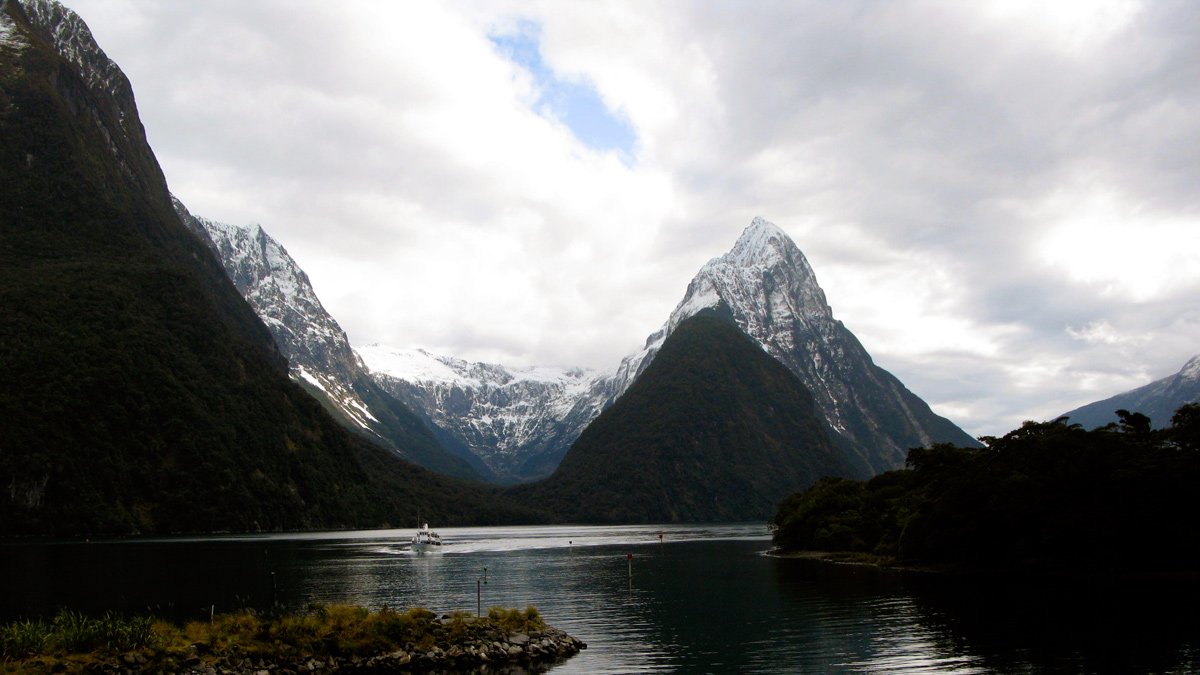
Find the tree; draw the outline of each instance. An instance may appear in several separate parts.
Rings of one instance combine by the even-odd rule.
[[[1151,429],[1151,419],[1147,416],[1139,412],[1132,412],[1124,409],[1120,409],[1114,412],[1119,419],[1121,432],[1131,433],[1140,439],[1144,439],[1149,436]]]

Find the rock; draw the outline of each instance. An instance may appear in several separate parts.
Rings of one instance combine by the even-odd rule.
[[[529,642],[530,638],[527,634],[521,633],[517,633],[512,635],[508,639],[509,643],[517,645],[524,645]]]

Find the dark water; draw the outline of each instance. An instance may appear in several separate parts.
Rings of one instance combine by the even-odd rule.
[[[207,616],[209,612],[282,603],[296,608],[315,602],[475,611],[479,588],[482,607],[536,605],[549,622],[590,643],[588,650],[551,670],[555,673],[652,672],[851,673],[1200,672],[1200,595],[1194,583],[1169,581],[1025,580],[992,577],[948,578],[763,556],[770,543],[763,525],[718,526],[477,528],[440,530],[448,544],[440,554],[413,555],[407,548],[407,530],[277,536],[0,545],[0,620],[52,613],[60,606],[91,611],[146,611],[178,619]]]

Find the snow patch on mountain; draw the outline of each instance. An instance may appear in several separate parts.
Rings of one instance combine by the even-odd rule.
[[[1185,380],[1192,381],[1200,381],[1200,355],[1197,355],[1188,361],[1179,372],[1179,376]]]
[[[97,44],[85,22],[76,13],[53,0],[19,0],[32,25],[54,46],[57,53],[71,63],[84,77],[90,89],[110,94],[117,107],[120,124],[127,135],[140,136],[140,128],[136,133],[129,125],[134,124],[140,127],[131,85],[125,75]]]
[[[434,354],[420,349],[397,349],[375,344],[357,349],[358,354],[385,390],[425,416],[430,423],[450,434],[484,462],[503,481],[524,481],[546,476],[585,426],[598,415],[608,401],[605,386],[609,374],[582,368],[529,367],[513,368]]]
[[[1156,429],[1168,427],[1176,410],[1187,403],[1200,402],[1200,354],[1188,360],[1178,372],[1145,385],[1075,409],[1062,415],[1090,429],[1117,422],[1115,410],[1122,409],[1147,415]]]
[[[23,49],[29,44],[17,30],[16,26],[12,19],[6,13],[0,12],[0,46],[18,49]]]
[[[347,336],[322,306],[306,275],[282,246],[257,225],[240,226],[223,223],[190,214],[178,199],[173,198],[176,211],[187,226],[207,241],[222,262],[230,279],[270,330],[281,350],[288,357],[292,378],[306,382],[325,393],[329,401],[358,426],[378,436],[370,423],[379,421],[351,385],[355,368],[363,368],[350,347]]]

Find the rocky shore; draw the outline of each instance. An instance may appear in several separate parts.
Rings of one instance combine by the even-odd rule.
[[[141,652],[133,652],[90,663],[78,670],[69,663],[40,659],[22,664],[34,672],[82,672],[112,675],[138,673],[186,673],[194,675],[297,675],[305,673],[391,673],[465,671],[484,673],[537,672],[576,654],[587,647],[585,643],[558,629],[547,627],[539,631],[506,634],[493,630],[442,646],[436,645],[429,649],[400,650],[369,656],[343,657],[267,656],[242,654],[235,648],[226,653],[213,653],[203,645],[192,645],[185,655],[148,655]]]
[[[473,618],[459,612],[438,617],[425,609],[371,614],[364,609],[345,607],[309,614],[287,616],[266,622],[251,614],[227,616],[207,624],[193,623],[181,630],[157,624],[158,636],[141,647],[116,652],[100,647],[84,652],[50,649],[21,658],[0,658],[0,673],[96,673],[106,675],[142,673],[186,673],[196,675],[297,675],[303,673],[450,673],[454,672],[507,673],[539,672],[584,650],[588,645],[561,630],[545,625],[533,607],[524,611],[492,609],[487,617]],[[203,630],[204,640],[178,641],[185,634],[198,635]]]

